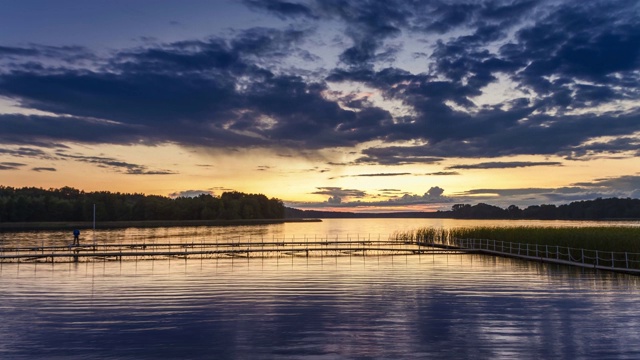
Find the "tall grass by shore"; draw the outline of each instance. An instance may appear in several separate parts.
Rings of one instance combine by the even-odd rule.
[[[538,227],[521,226],[517,227],[477,227],[444,229],[438,228],[422,228],[409,231],[397,232],[393,235],[394,239],[401,241],[410,241],[434,243],[446,245],[452,245],[454,239],[485,239],[515,243],[544,245],[586,249],[615,252],[621,252],[640,253],[640,227]]]

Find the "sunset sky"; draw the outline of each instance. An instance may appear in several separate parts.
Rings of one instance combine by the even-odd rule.
[[[288,207],[366,212],[450,209],[453,204],[483,202],[499,206],[564,203],[601,197],[640,197],[640,3],[636,1],[570,1],[256,0],[218,1],[120,0],[100,1],[0,0],[0,186],[55,188],[69,186],[88,191],[102,190],[175,196],[235,190],[281,198]]]

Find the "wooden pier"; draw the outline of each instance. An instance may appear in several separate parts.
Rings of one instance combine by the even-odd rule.
[[[112,244],[91,244],[76,246],[0,247],[0,263],[49,262],[132,261],[142,260],[180,258],[187,259],[191,258],[206,259],[239,257],[248,258],[305,257],[368,256],[397,255],[444,254],[465,254],[473,251],[457,248],[446,248],[393,240],[326,240],[306,240],[268,241],[226,241],[191,243],[134,243]]]

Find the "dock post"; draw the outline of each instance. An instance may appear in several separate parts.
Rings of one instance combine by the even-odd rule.
[[[581,249],[581,255],[582,263],[584,264],[585,257],[584,256],[584,249]]]
[[[352,259],[351,242],[352,242],[348,235],[347,234],[347,239],[349,250],[349,261],[350,267],[352,263]]]
[[[629,253],[625,252],[625,261],[627,270],[629,268],[628,259],[628,254]]]
[[[599,266],[599,259],[598,250],[596,250],[595,253],[596,262],[596,266]]]
[[[612,263],[611,267],[614,268],[615,268],[615,264],[614,253],[612,250],[611,255],[611,259]]]

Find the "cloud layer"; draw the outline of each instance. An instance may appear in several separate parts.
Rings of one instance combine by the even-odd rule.
[[[30,145],[63,142],[126,144],[171,142],[189,146],[237,147],[285,147],[315,149],[354,145],[378,139],[387,145],[365,150],[359,162],[385,164],[432,163],[444,157],[487,157],[527,154],[562,154],[575,157],[598,154],[637,152],[639,126],[638,91],[640,60],[640,27],[637,1],[592,2],[498,1],[469,2],[343,1],[294,2],[246,0],[248,7],[271,14],[290,24],[285,28],[250,28],[235,32],[232,36],[148,44],[101,55],[79,46],[0,46],[4,70],[0,74],[0,95],[16,101],[20,106],[50,115],[0,114],[0,141],[6,144]],[[312,67],[312,72],[294,66],[295,61],[306,61],[312,66],[327,58],[322,49],[312,52],[311,41],[328,21],[341,24],[342,39],[335,46],[342,49],[333,68]],[[357,99],[344,92],[337,97],[328,95],[331,85],[360,84],[409,109],[409,113],[398,113],[367,98]],[[515,93],[492,104],[476,104],[491,84],[512,87]],[[422,53],[410,53],[409,39],[425,43]],[[612,135],[620,138],[595,144],[585,144],[589,139]],[[398,60],[407,54],[417,59],[408,67],[400,67]],[[418,145],[398,147],[396,141],[415,141]]]

